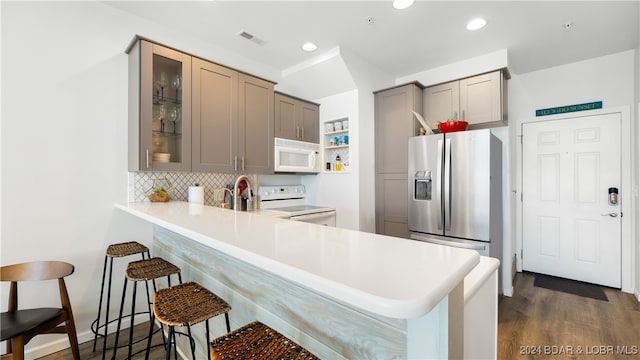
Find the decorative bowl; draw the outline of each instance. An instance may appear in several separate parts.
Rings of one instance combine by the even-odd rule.
[[[455,120],[457,121],[450,121],[442,122],[438,124],[438,129],[440,133],[445,133],[452,132],[463,131],[467,130],[468,122],[464,121],[459,121]]]
[[[148,199],[152,202],[166,202],[170,201],[170,194],[173,190],[173,186],[169,180],[165,178],[154,178],[152,186],[146,193]]]
[[[149,193],[148,197],[151,202],[168,202],[170,199],[169,195],[165,192],[164,193],[158,192],[150,194]]]

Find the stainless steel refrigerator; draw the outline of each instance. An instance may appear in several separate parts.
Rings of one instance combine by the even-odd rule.
[[[482,255],[502,259],[502,142],[488,129],[484,129],[414,137],[409,139],[409,168],[408,172],[409,190],[409,227],[411,239],[476,250]]]

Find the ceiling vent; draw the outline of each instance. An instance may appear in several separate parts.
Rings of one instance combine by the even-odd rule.
[[[251,34],[245,31],[240,31],[237,35],[246,39],[259,45],[263,45],[265,42],[265,41],[259,38],[258,38]]]

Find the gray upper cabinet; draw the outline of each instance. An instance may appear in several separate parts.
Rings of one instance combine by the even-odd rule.
[[[310,142],[319,143],[319,133],[319,105],[314,103],[307,102],[301,101],[301,110],[300,133],[300,140]]]
[[[493,124],[500,126],[506,125],[507,119],[507,80],[501,70],[489,73],[480,75],[460,80],[460,110],[462,117],[472,125],[484,124],[488,125]]]
[[[459,104],[460,94],[458,81],[455,81],[424,88],[424,101],[425,115],[424,117],[428,125],[433,129],[437,128],[436,124],[450,119],[459,119],[459,112],[460,114]]]
[[[129,171],[187,171],[191,169],[191,56],[144,40],[136,40],[128,51],[129,55]]]
[[[244,172],[258,174],[273,174],[273,83],[212,63],[194,58],[193,63],[194,74],[193,83],[193,141],[192,154],[194,171],[209,172]]]
[[[319,105],[311,102],[300,99],[281,93],[275,92],[275,137],[308,142],[319,143]]]
[[[128,50],[129,60],[129,171],[187,171],[228,173],[243,172],[258,174],[273,174],[274,100],[274,83],[154,43],[137,37]]]
[[[418,84],[412,83],[402,86],[380,91],[375,93],[375,133],[376,155],[376,173],[406,173],[408,169],[408,138],[418,134],[416,127],[417,122],[414,117],[413,111],[422,114],[422,87]]]
[[[240,170],[248,173],[263,174],[273,174],[274,164],[274,83],[241,73],[239,77],[239,108],[238,155],[240,159]]]
[[[192,102],[193,124],[193,142],[192,149],[193,171],[206,172],[233,172],[235,168],[238,142],[238,103],[238,72],[194,57],[193,62],[193,98]]]
[[[388,89],[375,92],[375,165],[376,175],[375,179],[376,215],[376,233],[407,238],[409,237],[408,222],[407,188],[408,184],[408,139],[418,134],[420,124],[415,120],[413,112],[422,113],[423,103],[422,86],[418,83],[411,83]]]
[[[506,125],[507,121],[507,78],[501,70],[492,72],[429,87],[424,89],[424,108],[425,118],[429,125],[435,128],[437,123],[450,119],[469,121],[470,128],[474,128]]]
[[[297,140],[298,127],[296,114],[298,101],[295,99],[276,92],[274,96],[275,110],[274,108],[275,122],[274,120],[275,128],[275,137]]]

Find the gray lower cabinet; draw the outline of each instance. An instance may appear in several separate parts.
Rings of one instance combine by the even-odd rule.
[[[419,123],[415,120],[413,112],[422,113],[423,103],[422,85],[418,83],[411,83],[375,92],[375,129],[376,215],[376,233],[408,238],[408,185],[407,181],[408,161],[408,138],[419,134]]]
[[[293,97],[276,91],[275,96],[275,137],[308,142],[319,143],[319,105],[311,102]]]
[[[381,234],[405,238],[409,238],[408,221],[408,188],[407,174],[395,173],[390,174],[376,174],[376,233]]]

